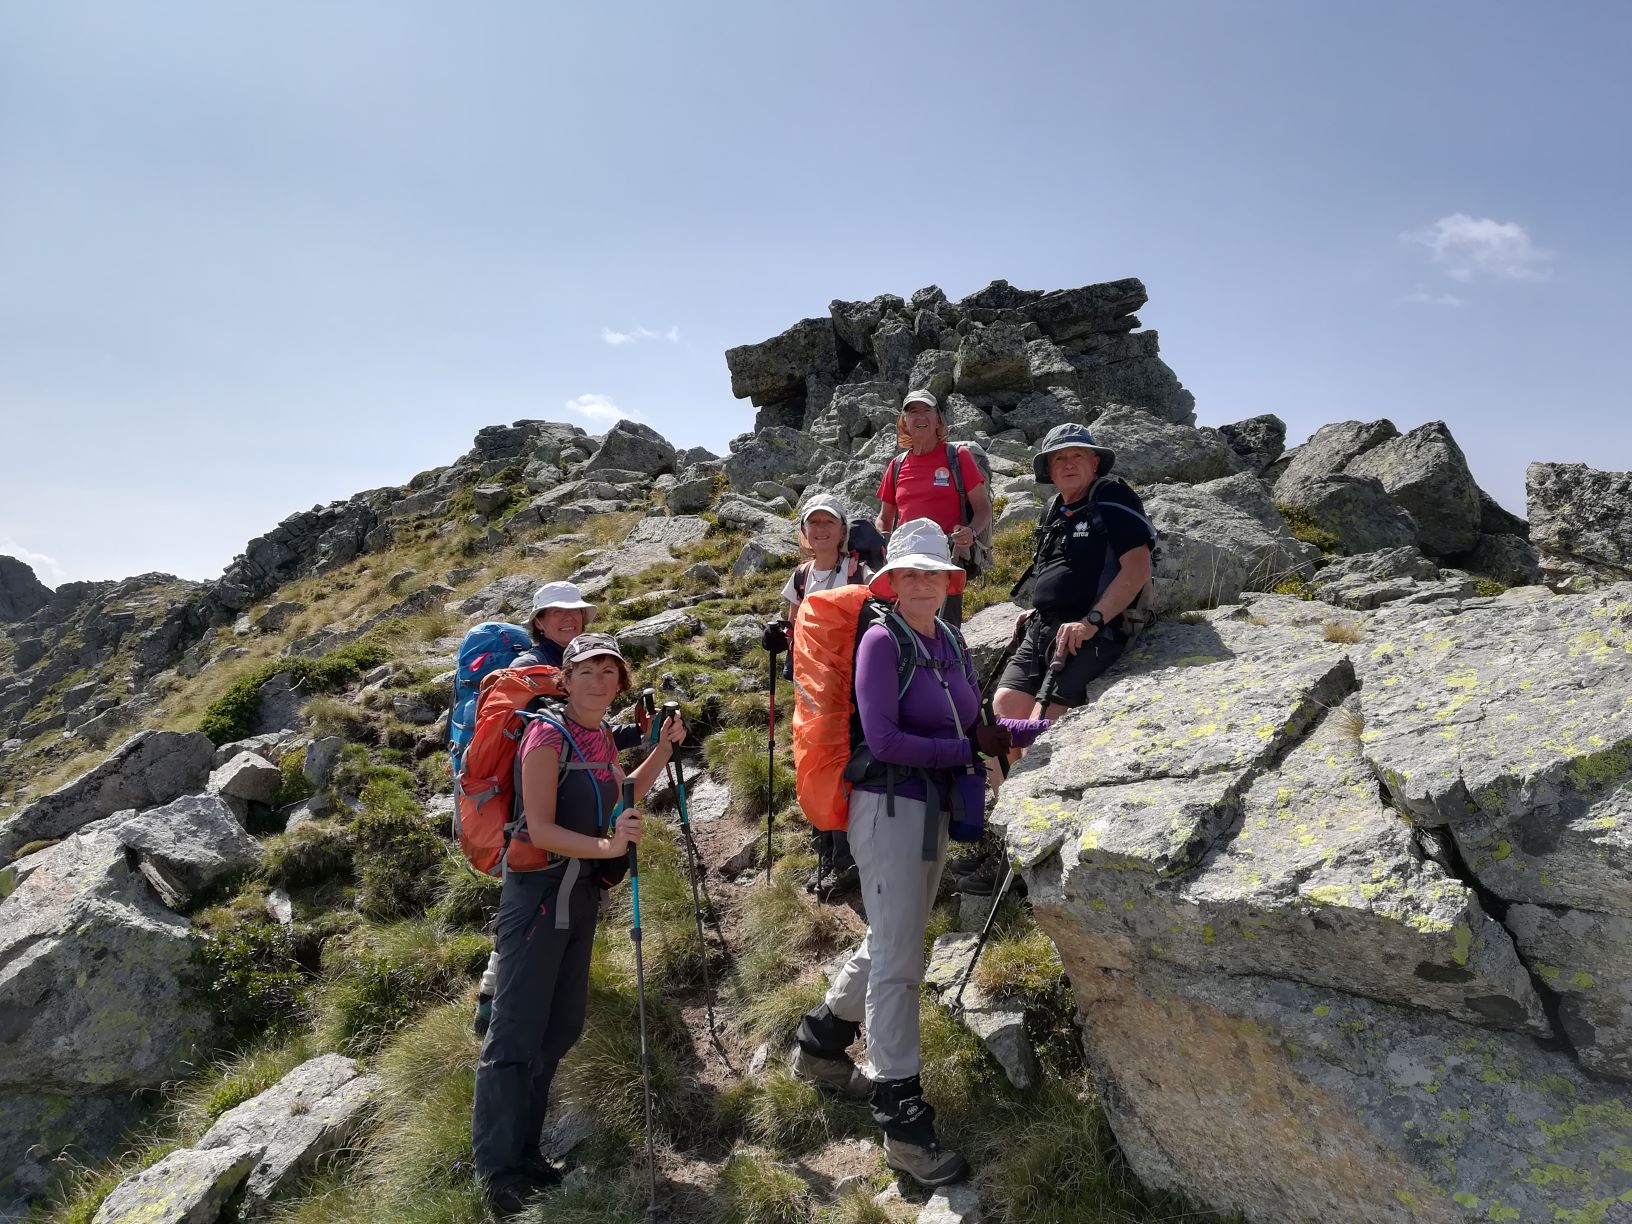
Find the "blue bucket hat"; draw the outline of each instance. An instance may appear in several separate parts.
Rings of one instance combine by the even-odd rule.
[[[1034,478],[1040,483],[1051,483],[1048,471],[1047,455],[1064,449],[1079,448],[1090,450],[1096,453],[1100,459],[1097,476],[1107,475],[1114,465],[1115,453],[1112,449],[1098,445],[1086,425],[1068,421],[1053,427],[1047,434],[1033,458]]]

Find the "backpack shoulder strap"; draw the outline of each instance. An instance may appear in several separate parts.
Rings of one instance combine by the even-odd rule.
[[[916,636],[897,611],[893,609],[883,618],[883,623],[895,642],[898,652],[897,678],[898,682],[898,701],[904,696],[916,671],[918,663],[918,649]]]
[[[1148,518],[1144,515],[1130,507],[1115,501],[1103,500],[1099,495],[1102,485],[1107,487],[1111,484],[1127,487],[1123,482],[1112,477],[1105,477],[1096,480],[1089,493],[1090,506],[1098,520],[1103,521],[1100,511],[1105,508],[1115,509],[1137,520],[1144,528],[1153,545],[1160,535]]]
[[[812,562],[806,561],[799,564],[796,568],[793,575],[793,583],[796,596],[798,601],[802,602],[805,597],[808,584],[808,580]]]
[[[962,445],[949,442],[946,447],[951,477],[959,499],[960,521],[961,525],[968,525],[972,520],[972,508],[969,503],[961,466],[964,450]]]
[[[906,451],[899,451],[892,458],[887,468],[887,474],[892,495],[895,494],[900,472],[906,456]]]

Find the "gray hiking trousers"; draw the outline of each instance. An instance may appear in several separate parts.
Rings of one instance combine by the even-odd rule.
[[[591,957],[601,890],[591,871],[579,875],[566,900],[569,922],[564,930],[558,926],[558,895],[563,870],[505,873],[495,939],[497,978],[492,1017],[477,1065],[472,1123],[475,1164],[479,1177],[495,1187],[520,1179],[528,1154],[538,1152],[553,1078],[560,1061],[582,1033],[587,1003]]]
[[[925,969],[924,936],[944,863],[948,833],[946,816],[941,817],[934,862],[922,861],[925,803],[896,795],[894,817],[887,815],[887,795],[853,790],[849,807],[849,842],[858,867],[868,931],[861,945],[839,972],[826,995],[825,1004],[840,1019],[864,1024],[872,1079],[895,1080],[917,1075],[921,1070],[919,1017],[920,989]]]

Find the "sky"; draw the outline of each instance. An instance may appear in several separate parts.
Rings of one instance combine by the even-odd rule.
[[[1141,316],[1210,425],[1274,411],[1296,441],[1335,419],[1446,420],[1484,488],[1522,514],[1524,465],[1542,459],[1631,470],[1632,157],[1627,156],[1632,8],[1622,3],[1159,2],[567,4],[160,0],[134,4],[0,0],[0,551],[29,561],[47,583],[160,571],[206,580],[286,515],[454,461],[482,426],[524,418],[567,419],[599,433],[621,415],[648,422],[676,444],[723,450],[754,413],[730,395],[724,349],[764,339],[842,299],[940,285],[954,299],[998,278],[1044,290],[1138,275],[1151,295]]]

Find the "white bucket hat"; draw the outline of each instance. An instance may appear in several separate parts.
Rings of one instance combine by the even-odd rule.
[[[572,610],[581,610],[585,612],[584,624],[586,628],[593,620],[597,612],[596,606],[584,600],[578,587],[573,583],[565,581],[545,583],[534,593],[531,616],[535,619],[540,612],[553,608]]]
[[[897,526],[891,535],[886,553],[885,563],[868,586],[874,594],[886,599],[895,599],[895,592],[888,576],[892,570],[905,569],[946,572],[951,576],[948,588],[949,596],[963,592],[967,576],[964,570],[951,560],[949,543],[945,532],[935,521],[919,517]]]

